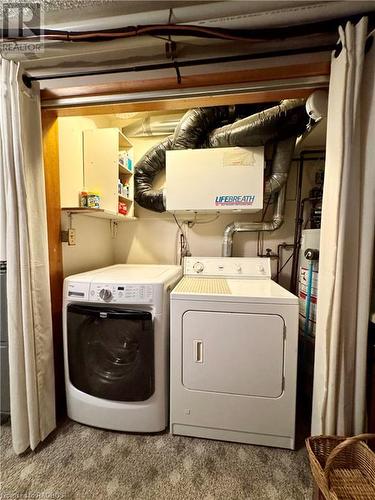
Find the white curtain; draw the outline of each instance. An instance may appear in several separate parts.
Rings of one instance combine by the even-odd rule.
[[[356,26],[348,22],[343,30],[340,26],[339,33],[342,49],[338,57],[333,54],[329,94],[325,178],[323,202],[316,338],[313,405],[312,434],[340,434],[349,435],[364,432],[366,424],[365,389],[366,385],[366,359],[371,283],[371,273],[373,262],[375,211],[375,131],[374,72],[375,48],[370,49],[366,55],[367,18],[363,18]]]
[[[1,82],[0,109],[0,132],[1,142],[0,169],[5,197],[1,208],[5,211],[5,222],[0,230],[6,243],[9,356],[11,416],[13,446],[16,453],[21,453],[29,447],[33,450],[55,427],[55,407],[52,330],[48,257],[44,176],[42,152],[40,105],[38,87],[31,90],[24,87],[20,78],[19,67],[11,61],[0,59]]]

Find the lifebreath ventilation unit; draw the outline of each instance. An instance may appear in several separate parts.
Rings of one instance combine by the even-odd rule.
[[[255,212],[261,210],[263,205],[264,147],[245,148],[241,147],[230,147],[228,148],[220,148],[181,150],[166,151],[166,210],[173,212],[201,212],[205,213],[216,212],[226,213],[235,212]]]

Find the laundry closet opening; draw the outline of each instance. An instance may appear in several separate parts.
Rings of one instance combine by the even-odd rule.
[[[57,325],[61,302],[57,295],[61,290],[62,277],[120,263],[135,264],[180,264],[185,256],[203,256],[270,257],[272,279],[300,297],[300,386],[309,407],[312,388],[314,333],[318,261],[305,259],[305,249],[319,250],[319,233],[324,174],[326,116],[311,118],[304,104],[314,90],[302,89],[261,95],[245,94],[155,101],[53,110],[43,109],[44,151],[46,176],[52,294],[55,320],[55,355],[57,359],[61,344]],[[261,201],[258,210],[226,212],[197,210],[168,211],[168,195],[173,193],[164,190],[166,181],[165,159],[172,150],[185,153],[182,182],[174,181],[179,191],[177,198],[194,198],[196,193],[217,187],[217,179],[201,175],[207,165],[189,155],[196,150],[235,151],[242,148],[254,149],[263,147]],[[217,196],[230,196],[230,179],[223,176]],[[61,360],[56,359],[57,372]]]

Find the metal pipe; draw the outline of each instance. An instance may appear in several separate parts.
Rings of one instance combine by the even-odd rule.
[[[302,193],[303,174],[304,164],[304,152],[301,152],[300,156],[300,160],[298,170],[298,178],[296,198],[295,224],[294,241],[294,246],[293,255],[291,276],[290,283],[290,288],[289,288],[292,293],[295,293],[297,288],[298,255],[299,248],[297,248],[297,242],[299,241],[300,227],[300,208]]]
[[[233,248],[233,237],[235,232],[251,232],[266,231],[271,232],[280,228],[284,221],[284,214],[286,191],[286,184],[285,184],[278,193],[273,217],[271,221],[255,222],[234,222],[226,226],[224,233],[224,236],[222,244],[222,256],[227,257],[231,257]]]
[[[282,268],[281,263],[282,255],[281,250],[284,249],[292,249],[294,248],[294,244],[290,244],[285,242],[280,244],[277,247],[277,267],[276,278],[276,282],[279,283],[279,276],[281,272]]]
[[[290,291],[295,294],[297,290],[298,272],[299,254],[302,230],[303,218],[303,212],[301,212],[301,208],[302,189],[303,179],[304,161],[310,161],[325,160],[325,150],[305,150],[300,153],[298,185],[296,199],[295,227],[293,260],[290,284]],[[315,156],[320,155],[322,156]]]
[[[265,187],[265,194],[272,195],[278,193],[277,201],[272,221],[247,223],[234,222],[228,225],[224,232],[222,247],[222,255],[228,257],[232,255],[233,240],[233,236],[235,232],[273,231],[279,228],[284,222],[284,215],[286,184],[296,142],[296,135],[282,140],[277,143],[274,157],[272,163],[272,175],[266,180]]]

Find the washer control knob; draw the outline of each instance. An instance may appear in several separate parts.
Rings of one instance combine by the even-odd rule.
[[[195,262],[193,266],[193,270],[198,273],[200,273],[204,270],[204,266],[202,262],[196,261],[198,262]]]
[[[258,267],[258,271],[262,274],[266,273],[265,272],[264,266],[263,265],[259,265]]]
[[[100,290],[99,295],[100,298],[105,301],[110,301],[112,298],[112,294],[111,290],[104,288]]]
[[[242,268],[241,265],[237,264],[236,265],[235,267],[237,272],[240,273],[242,272]]]

